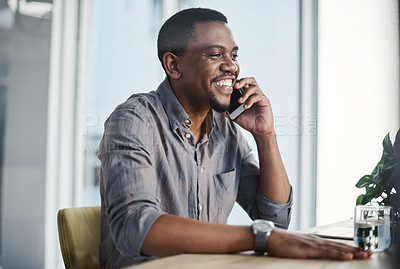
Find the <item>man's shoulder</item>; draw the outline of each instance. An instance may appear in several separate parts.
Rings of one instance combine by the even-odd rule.
[[[110,117],[136,117],[136,116],[148,118],[160,109],[161,104],[158,93],[156,91],[152,91],[147,93],[136,93],[131,95],[127,100],[116,107],[115,110],[111,113]]]
[[[157,92],[150,92],[148,93],[141,93],[132,95],[124,102],[116,107],[104,123],[104,136],[110,140],[103,140],[106,141],[115,141],[112,139],[118,139],[115,137],[122,136],[131,139],[135,138],[136,143],[139,139],[142,143],[150,143],[151,134],[154,130],[153,126],[156,126],[156,121],[157,113],[161,113],[162,109],[157,109],[157,106],[162,106],[157,99]]]
[[[130,96],[126,101],[117,107],[118,108],[124,109],[129,109],[130,107],[137,108],[141,107],[154,106],[160,103],[160,99],[159,94],[155,91],[149,91],[151,92],[143,93],[135,93]]]

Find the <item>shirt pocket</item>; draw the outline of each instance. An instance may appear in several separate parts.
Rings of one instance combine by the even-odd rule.
[[[216,212],[217,214],[211,221],[219,223],[226,223],[229,215],[233,207],[237,197],[238,184],[236,178],[236,169],[234,169],[224,173],[215,175],[213,176],[214,180],[215,193],[216,197],[216,204],[217,208]]]

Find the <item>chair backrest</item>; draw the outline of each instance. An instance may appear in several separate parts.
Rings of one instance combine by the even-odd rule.
[[[57,217],[59,238],[62,255],[66,269],[87,268],[99,268],[99,255],[100,233],[101,207],[97,206],[98,207],[85,207],[60,209]]]

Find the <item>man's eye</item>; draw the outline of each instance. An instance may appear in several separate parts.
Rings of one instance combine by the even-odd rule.
[[[240,57],[236,54],[232,54],[232,58],[235,60],[237,60],[238,57]]]
[[[212,58],[219,58],[223,55],[219,53],[218,54],[214,54],[208,55]]]

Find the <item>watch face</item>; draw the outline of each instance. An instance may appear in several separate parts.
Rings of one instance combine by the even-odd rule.
[[[274,228],[274,224],[270,221],[262,220],[255,220],[253,224],[253,228],[258,231],[262,232],[266,232]]]

